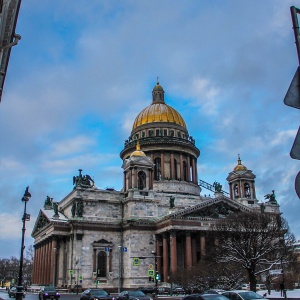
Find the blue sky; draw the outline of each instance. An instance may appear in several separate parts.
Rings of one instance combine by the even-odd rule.
[[[298,5],[296,1],[267,0],[239,1],[184,0],[142,1],[26,0],[21,6],[16,32],[22,36],[21,42],[12,49],[0,110],[0,201],[1,205],[0,218],[0,257],[20,256],[23,205],[21,201],[25,188],[29,185],[32,196],[26,208],[32,219],[26,223],[26,246],[34,244],[30,236],[37,215],[48,195],[58,202],[73,189],[72,179],[80,168],[95,179],[96,186],[100,188],[113,187],[119,191],[122,187],[122,162],[119,155],[130,132],[135,118],[140,111],[151,103],[151,95],[157,76],[165,91],[165,102],[180,112],[201,153],[198,162],[199,179],[212,183],[218,180],[228,192],[227,176],[237,164],[237,155],[241,155],[242,163],[256,175],[256,193],[260,201],[274,189],[283,215],[288,221],[292,232],[300,239],[299,211],[300,203],[294,188],[295,177],[300,169],[299,161],[290,158],[289,153],[299,126],[299,110],[285,106],[283,100],[298,65],[289,6]],[[209,194],[204,189],[201,194]]]

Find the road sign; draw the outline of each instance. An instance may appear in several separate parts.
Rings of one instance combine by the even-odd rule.
[[[269,270],[269,274],[272,275],[279,275],[283,274],[283,270],[281,269],[277,269],[273,270]]]
[[[153,269],[153,265],[151,263],[149,266],[149,269]]]
[[[109,247],[105,247],[105,252],[110,252],[110,248]]]
[[[299,67],[298,67],[290,85],[288,90],[284,99],[284,103],[288,106],[289,106],[300,109],[300,73],[299,75],[300,70]]]
[[[123,252],[127,252],[127,247],[123,247],[122,250]]]
[[[76,272],[74,270],[70,269],[69,272],[70,275],[72,275]]]
[[[148,272],[148,276],[154,277],[154,270],[153,269],[149,269]]]
[[[135,266],[139,266],[140,264],[140,259],[138,258],[133,258],[133,265]]]

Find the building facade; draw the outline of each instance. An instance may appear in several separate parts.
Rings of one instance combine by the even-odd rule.
[[[219,218],[225,218],[228,214],[240,211],[262,211],[279,214],[279,206],[274,198],[263,204],[256,199],[255,184],[255,175],[242,164],[239,156],[236,168],[228,174],[229,193],[224,192],[218,182],[211,185],[198,180],[197,161],[201,151],[196,147],[195,140],[189,134],[185,121],[175,109],[165,103],[163,87],[157,82],[152,92],[152,103],[140,112],[134,121],[131,133],[120,154],[123,164],[123,188],[120,192],[109,188],[105,190],[97,188],[89,175],[83,175],[81,170],[73,179],[74,189],[58,203],[47,197],[44,206],[40,211],[32,233],[35,251],[33,273],[33,285],[53,284],[59,287],[72,287],[79,283],[83,288],[100,286],[110,290],[119,290],[127,288],[135,288],[149,284],[149,278],[158,273],[159,282],[169,282],[170,274],[191,267],[204,258],[213,241],[211,227]],[[213,197],[202,195],[199,183],[213,190]]]

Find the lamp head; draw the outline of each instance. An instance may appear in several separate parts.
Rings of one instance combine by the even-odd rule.
[[[24,202],[28,202],[31,197],[31,195],[29,191],[27,190],[29,190],[29,186],[27,186],[25,190],[24,195],[22,198],[23,203]]]

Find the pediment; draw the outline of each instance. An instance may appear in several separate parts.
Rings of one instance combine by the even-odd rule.
[[[41,209],[37,218],[32,232],[32,236],[33,236],[39,232],[42,229],[51,223],[48,217],[44,214],[42,210]]]
[[[220,197],[211,199],[203,202],[197,205],[190,207],[178,212],[169,215],[170,218],[179,219],[177,218],[184,219],[211,218],[215,219],[224,218],[229,215],[235,213],[242,211],[249,211],[249,208],[225,196]]]

